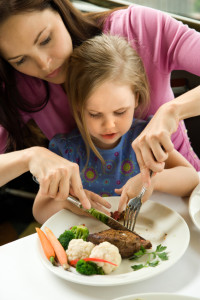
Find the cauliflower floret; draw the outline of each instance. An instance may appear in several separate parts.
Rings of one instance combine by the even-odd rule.
[[[115,270],[117,268],[118,268],[121,262],[121,256],[117,247],[114,245],[108,242],[103,242],[93,248],[91,253],[90,256],[91,257],[96,258],[100,258],[111,262],[117,264],[117,266],[112,265],[108,263],[99,262],[95,262],[97,265],[103,268],[105,274],[108,274]]]
[[[83,241],[83,239],[72,239],[70,242],[66,251],[68,258],[69,261],[77,259],[81,259],[89,257],[90,254],[95,245],[93,243],[89,242]]]

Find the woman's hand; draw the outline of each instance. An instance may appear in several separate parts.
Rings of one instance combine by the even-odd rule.
[[[88,209],[91,207],[90,202],[85,193],[82,184],[79,171],[79,166],[75,163],[73,163],[61,157],[47,149],[42,147],[33,147],[28,149],[28,159],[29,169],[31,173],[35,176],[40,185],[39,192],[41,196],[53,198],[59,201],[65,200],[69,194],[69,190],[72,189],[74,194],[80,201],[85,208]]]
[[[139,136],[133,141],[132,146],[136,154],[137,159],[142,177],[143,184],[147,187],[150,183],[149,169],[155,172],[160,172],[164,169],[165,163],[168,157],[168,153],[174,149],[173,143],[171,141],[171,134],[177,130],[178,124],[178,118],[176,115],[175,109],[167,103],[161,107],[159,109],[151,120]]]
[[[129,179],[124,186],[120,189],[115,189],[115,192],[120,195],[121,195],[118,207],[118,211],[121,212],[124,210],[129,200],[134,197],[139,196],[137,195],[141,192],[142,186],[143,186],[141,173]],[[154,186],[153,181],[151,178],[151,182],[142,199],[142,203],[146,201],[151,195],[154,189]]]

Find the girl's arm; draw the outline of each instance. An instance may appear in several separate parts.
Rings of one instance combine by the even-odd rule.
[[[199,182],[199,178],[198,174],[193,167],[180,153],[174,150],[169,154],[169,157],[166,162],[166,169],[159,173],[153,175],[150,182],[149,186],[144,195],[142,199],[142,203],[149,199],[153,191],[158,191],[175,195],[183,197],[190,195],[190,194]],[[132,198],[137,196],[140,192],[143,185],[141,173],[129,179],[125,185],[120,189],[115,189],[115,192],[120,195],[121,195],[118,208],[119,212],[122,212],[125,208],[127,202]]]
[[[39,191],[35,199],[33,206],[33,215],[36,221],[42,224],[49,218],[54,214],[63,209],[66,209],[71,211],[76,214],[81,215],[79,214],[84,215],[84,212],[80,211],[77,207],[66,200],[55,201],[55,199],[48,197],[44,197]]]
[[[175,150],[169,153],[169,156],[166,162],[166,167],[161,173],[157,173],[152,179],[152,183],[155,190],[162,192],[171,194],[184,197],[185,196],[189,196],[193,190],[199,182],[199,177],[196,171],[191,165],[180,153]]]
[[[155,172],[161,172],[164,168],[164,163],[168,157],[169,153],[173,150],[174,147],[171,141],[171,134],[176,131],[179,121],[190,117],[200,115],[200,85],[192,90],[161,106],[155,114],[151,120],[142,132],[134,141],[132,145],[137,157],[138,164],[139,164],[143,180],[147,185],[150,183],[149,168]]]

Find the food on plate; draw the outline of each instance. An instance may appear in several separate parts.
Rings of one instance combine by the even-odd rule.
[[[68,248],[66,251],[68,257],[69,263],[71,260],[80,259],[78,260],[89,257],[92,250],[95,246],[93,243],[89,242],[83,241],[83,239],[72,239],[69,243]]]
[[[37,232],[39,238],[44,252],[48,260],[54,265],[55,265],[55,252],[50,242],[45,234],[40,228],[37,227],[35,228]]]
[[[128,259],[132,260],[137,259],[145,255],[147,256],[146,262],[142,264],[137,264],[130,267],[135,271],[139,270],[145,267],[155,267],[161,262],[159,261],[164,261],[168,260],[168,253],[166,252],[165,251],[167,247],[160,244],[160,245],[157,246],[155,251],[150,252],[146,252],[148,251],[142,247],[141,248],[138,252],[134,253],[134,255],[130,258]]]
[[[117,265],[113,263],[103,259],[97,258],[83,258],[85,259],[77,260],[70,261],[70,265],[74,266],[76,267],[76,271],[84,275],[105,275],[105,273],[103,270],[103,268],[98,266],[95,262],[100,262],[107,263],[112,265],[117,266]]]
[[[77,226],[73,226],[70,230],[74,233],[75,237],[75,239],[83,239],[85,242],[89,234],[89,232],[88,228],[84,225],[79,225]]]
[[[70,266],[69,266],[66,252],[63,247],[54,234],[48,227],[45,227],[45,230],[47,237],[51,244],[54,249],[57,258],[62,267],[66,270],[69,269]]]
[[[69,242],[73,239],[75,238],[75,234],[70,230],[65,230],[59,237],[58,239],[61,244],[66,251],[68,248]]]
[[[96,261],[96,263],[100,268],[101,266],[105,274],[109,274],[113,271],[118,268],[121,263],[122,258],[119,252],[119,249],[114,245],[106,241],[104,242],[103,242],[93,248],[89,257],[92,258],[98,258],[106,260],[112,263],[100,262]]]
[[[111,217],[116,220],[119,221],[124,219],[124,217],[125,211],[121,212],[121,213],[118,211],[113,211],[115,212],[111,212]]]
[[[79,260],[85,260],[89,261],[91,260],[96,263],[97,266],[102,268],[104,274],[109,274],[119,266],[121,262],[121,256],[117,247],[108,242],[105,242],[100,244],[96,246],[93,243],[84,241],[81,239],[72,239],[70,242],[66,251],[68,259],[71,265],[76,265]],[[88,264],[82,263],[81,266],[81,270],[86,268],[86,270],[94,269],[90,272],[99,272],[94,274],[99,274],[100,270],[97,268],[90,267],[94,264],[92,264],[86,265]],[[79,273],[83,273],[83,271]],[[101,273],[102,275],[102,270]],[[84,274],[87,275],[89,274]]]
[[[92,261],[93,262],[101,262],[108,263],[112,265],[117,266],[117,265],[104,259],[98,258],[89,257],[87,258],[81,259],[84,260],[86,262]],[[72,260],[71,262],[70,260],[70,265],[75,266],[78,262],[80,260]]]
[[[82,240],[86,241],[88,234],[89,236],[89,231],[87,227],[84,225],[77,225],[72,227],[68,230],[66,230],[60,235],[58,239],[61,244],[66,251],[68,248],[69,242],[73,239],[84,239]]]
[[[127,258],[131,257],[134,253],[140,250],[141,246],[142,246],[146,249],[150,249],[152,246],[151,242],[140,237],[134,233],[128,231],[109,229],[103,231],[91,234],[88,235],[87,241],[89,241],[97,245],[106,241],[114,245],[118,248],[122,258]]]
[[[80,273],[81,274],[90,276],[88,275],[103,275],[105,274],[102,268],[100,267],[95,263],[91,261],[79,260],[76,265],[76,271]]]

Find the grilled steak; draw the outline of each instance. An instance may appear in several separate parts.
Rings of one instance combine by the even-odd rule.
[[[90,233],[86,241],[89,241],[97,245],[105,241],[107,241],[114,245],[118,248],[122,258],[127,258],[131,257],[134,253],[140,250],[141,246],[142,246],[146,249],[148,249],[152,247],[152,245],[150,241],[141,238],[137,235],[131,232],[127,231],[119,230],[109,229],[97,233],[91,234]]]

